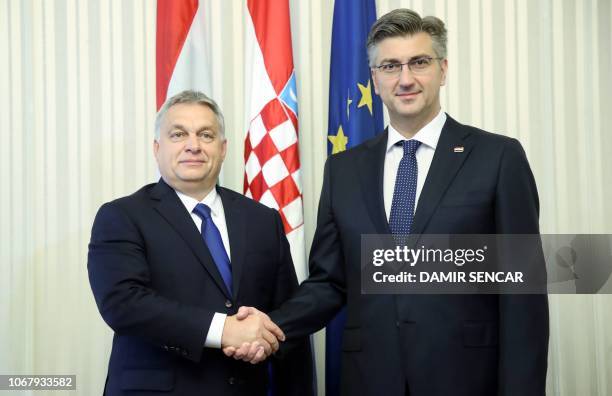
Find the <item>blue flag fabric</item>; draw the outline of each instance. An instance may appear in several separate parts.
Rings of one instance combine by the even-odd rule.
[[[357,145],[379,133],[383,128],[383,118],[382,103],[379,97],[375,94],[367,59],[366,42],[369,29],[376,19],[375,0],[336,0],[334,10],[330,72],[328,139],[328,154],[339,152]]]
[[[372,137],[383,130],[383,113],[381,99],[375,94],[368,63],[366,47],[367,35],[376,18],[375,0],[336,0],[334,8],[330,70],[328,139],[328,154],[334,154],[355,146]],[[328,325],[326,331],[326,396],[340,396],[340,362],[342,333],[347,314],[344,309]]]

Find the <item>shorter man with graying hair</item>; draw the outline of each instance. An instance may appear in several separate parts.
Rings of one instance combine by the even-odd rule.
[[[104,320],[115,331],[104,395],[207,395],[266,395],[271,387],[280,395],[312,395],[314,391],[310,345],[306,337],[288,342],[295,352],[272,358],[268,363],[257,364],[277,350],[285,335],[264,314],[238,321],[235,315],[240,305],[254,306],[265,312],[279,307],[296,289],[298,284],[279,212],[216,184],[227,149],[223,115],[215,102],[201,92],[185,91],[170,98],[159,111],[156,121],[153,147],[161,178],[157,183],[147,185],[133,194],[105,204],[100,208],[93,224],[88,259],[89,279],[98,308]],[[225,356],[220,348],[241,346],[246,343],[250,346],[251,363],[236,361]]]
[[[545,394],[548,339],[548,311],[546,295],[387,295],[361,294],[361,241],[364,234],[538,234],[539,203],[536,185],[524,152],[517,140],[461,124],[441,110],[440,89],[446,82],[448,63],[446,51],[447,32],[443,22],[435,17],[421,18],[414,10],[398,9],[380,17],[372,26],[367,45],[373,85],[388,111],[390,123],[384,132],[356,147],[329,157],[326,163],[316,229],[309,257],[310,277],[300,285],[296,294],[269,316],[284,332],[288,340],[305,336],[321,328],[346,304],[347,318],[342,340],[341,385],[343,395],[428,396],[541,396]],[[239,359],[249,359],[251,355],[246,347],[236,350],[228,346],[224,352]],[[238,312],[239,319],[260,315],[256,309],[245,307]]]

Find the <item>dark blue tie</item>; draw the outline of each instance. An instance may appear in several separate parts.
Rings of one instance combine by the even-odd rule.
[[[417,186],[418,167],[415,154],[421,142],[414,140],[406,140],[397,144],[403,144],[403,156],[398,167],[393,196],[389,221],[389,226],[392,234],[402,235],[406,235],[410,233],[412,225],[415,207],[416,190]]]
[[[202,237],[211,254],[216,265],[231,296],[232,294],[232,276],[230,262],[228,255],[224,247],[220,231],[214,223],[211,216],[211,210],[206,204],[198,203],[193,211],[196,215],[202,219],[202,224],[201,231]]]

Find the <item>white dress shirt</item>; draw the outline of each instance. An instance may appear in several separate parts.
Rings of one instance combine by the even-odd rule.
[[[175,190],[179,198],[184,205],[198,229],[201,233],[202,222],[201,218],[192,211],[198,203],[202,203],[211,208],[211,216],[214,223],[219,229],[224,247],[231,262],[231,256],[227,226],[222,201],[214,187],[209,194],[200,202],[195,199]],[[204,343],[205,347],[217,348],[221,348],[221,342],[224,325],[227,314],[221,313],[215,313],[212,320]]]
[[[443,127],[447,117],[445,113],[441,111],[432,120],[415,134],[412,139],[422,142],[415,154],[418,168],[417,181],[417,185],[414,210],[416,211],[419,198],[434,155],[437,144]],[[394,144],[407,139],[402,135],[389,124],[387,147],[384,163],[384,173],[383,188],[385,213],[389,221],[396,178],[400,162],[403,156],[403,147]]]

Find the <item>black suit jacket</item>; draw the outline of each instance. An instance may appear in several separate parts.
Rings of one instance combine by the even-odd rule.
[[[216,188],[223,203],[229,237],[233,278],[233,295],[228,295],[222,279],[192,219],[173,189],[161,180],[155,184],[147,185],[132,195],[104,204],[99,210],[93,226],[88,259],[89,279],[101,316],[115,332],[110,358],[105,395],[157,395],[162,394],[185,395],[264,395],[268,385],[267,363],[253,365],[228,358],[218,349],[204,348],[204,343],[214,312],[234,314],[241,305],[254,306],[263,311],[269,311],[279,306],[297,287],[297,281],[279,213],[241,195],[221,187]],[[281,362],[273,358],[275,386],[281,394],[311,395],[313,390],[312,363],[309,342],[304,338],[291,345],[298,350]]]
[[[347,319],[343,335],[341,386],[345,395],[404,395],[408,387],[411,396],[464,395],[543,395],[545,391],[548,338],[548,309],[546,295],[361,295],[360,258],[361,234],[390,234],[383,203],[383,171],[387,137],[386,132],[352,149],[330,157],[326,162],[316,230],[309,258],[310,276],[301,286],[295,296],[270,316],[291,337],[300,337],[323,327],[346,302]],[[536,186],[523,150],[518,141],[460,124],[448,116],[443,129],[415,213],[412,234],[537,234],[539,206]],[[463,153],[455,153],[453,147],[464,146]]]

